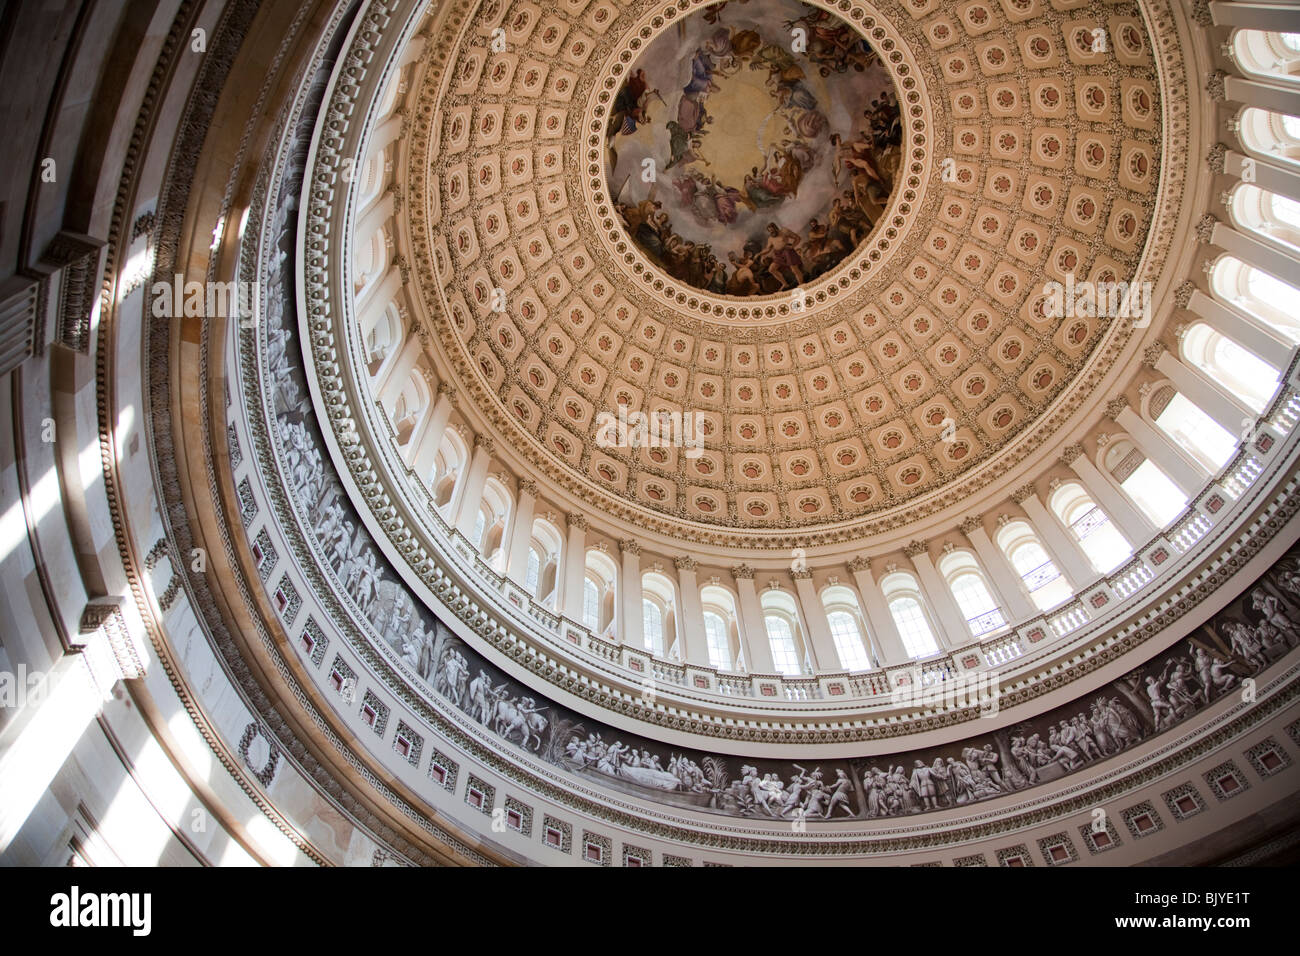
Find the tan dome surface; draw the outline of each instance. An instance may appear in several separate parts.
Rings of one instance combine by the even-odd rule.
[[[1160,170],[1158,81],[1142,19],[1122,6],[1103,25],[1032,2],[1005,5],[1026,11],[1023,23],[1008,23],[1002,6],[976,3],[934,19],[935,3],[845,3],[799,5],[811,22],[832,9],[888,70],[901,100],[903,153],[887,207],[851,256],[795,289],[742,298],[704,291],[671,277],[633,237],[611,191],[607,133],[627,104],[625,83],[674,31],[712,13],[700,4],[586,4],[576,18],[486,8],[457,46],[440,83],[420,95],[439,123],[416,122],[416,146],[429,158],[410,185],[410,230],[422,292],[443,320],[435,335],[482,416],[542,479],[557,480],[600,512],[653,514],[658,529],[689,537],[703,528],[813,531],[835,525],[840,537],[871,532],[870,517],[941,490],[951,503],[1001,474],[1052,436],[1060,418],[1086,395],[1096,375],[1117,358],[1131,322],[1049,317],[1043,283],[1067,278],[1132,281],[1142,267]],[[665,412],[698,427],[699,444],[610,442],[609,421],[623,407],[628,414]],[[720,29],[733,18],[730,5],[717,16]]]

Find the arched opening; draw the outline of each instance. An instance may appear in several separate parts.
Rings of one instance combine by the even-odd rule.
[[[1248,107],[1239,114],[1239,136],[1246,151],[1260,158],[1286,166],[1300,166],[1300,117],[1279,113],[1256,107]]]
[[[881,588],[888,607],[906,651],[912,659],[921,659],[936,655],[941,651],[918,584],[912,575],[902,572],[893,572],[881,580]]]
[[[1295,313],[1295,303],[1300,297],[1300,290],[1266,271],[1229,255],[1223,255],[1216,262],[1211,277],[1211,288],[1215,296],[1234,305],[1291,342],[1300,342],[1300,320]],[[1274,196],[1253,187],[1248,188],[1268,200],[1267,207],[1283,209],[1290,221],[1254,230],[1284,247],[1287,252],[1300,257],[1300,203]]]
[[[545,607],[554,611],[558,597],[557,591],[559,560],[563,540],[555,525],[543,518],[535,518],[530,533],[530,566],[535,562],[537,567],[536,582],[532,593],[534,598]]]
[[[875,667],[867,639],[867,628],[856,596],[847,586],[833,585],[824,589],[821,595],[824,610],[841,668],[850,671],[861,671]]]
[[[658,572],[650,571],[642,575],[643,618],[643,629],[647,649],[658,656],[681,656],[677,640],[676,588],[673,582],[666,576]]]
[[[706,641],[711,666],[723,670],[739,670],[740,652],[742,645],[740,641],[736,600],[729,590],[717,585],[706,585],[699,590],[703,610]]]
[[[375,313],[364,333],[363,342],[366,358],[366,367],[373,381],[377,377],[386,359],[400,349],[402,342],[402,327],[395,304],[389,303],[383,310]]]
[[[778,673],[789,676],[799,675],[805,672],[804,662],[806,658],[796,604],[790,595],[778,589],[772,588],[763,593],[760,603],[762,608],[766,633],[772,655],[774,667]]]
[[[1008,625],[1005,617],[974,554],[964,550],[955,550],[941,557],[937,568],[943,576],[962,614],[972,637],[981,637]]]
[[[615,596],[617,569],[610,557],[597,547],[586,551],[584,562],[582,617],[583,624],[596,635],[604,637],[613,635],[615,628]]]
[[[1023,521],[1012,521],[998,531],[997,542],[1020,577],[1031,598],[1040,610],[1047,611],[1073,596],[1070,585],[1050,557],[1030,525]]]
[[[453,429],[448,429],[441,440],[430,480],[435,505],[445,520],[450,520],[450,507],[454,499],[456,487],[467,460],[467,449],[460,435]]]
[[[1151,396],[1149,411],[1155,424],[1181,448],[1211,473],[1217,472],[1231,459],[1238,445],[1236,437],[1222,427],[1198,406],[1176,391],[1172,385],[1164,385]]]
[[[1191,324],[1182,337],[1181,348],[1183,358],[1239,398],[1249,407],[1257,412],[1262,411],[1275,394],[1280,384],[1278,370],[1203,322]]]
[[[1294,82],[1300,71],[1300,34],[1250,29],[1239,29],[1234,32],[1230,41],[1234,59],[1244,73],[1285,82]]]
[[[1105,468],[1123,491],[1157,528],[1163,528],[1173,521],[1187,506],[1187,498],[1167,474],[1151,461],[1130,440],[1122,439],[1111,443],[1105,454]]]
[[[1078,483],[1069,483],[1056,488],[1048,504],[1079,544],[1095,570],[1105,575],[1132,557],[1132,547],[1118,531],[1105,513]]]

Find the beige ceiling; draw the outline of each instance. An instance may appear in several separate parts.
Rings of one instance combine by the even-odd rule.
[[[789,294],[757,300],[712,296],[668,278],[630,242],[605,193],[603,130],[611,100],[638,49],[698,5],[569,1],[553,4],[489,2],[448,52],[447,66],[419,92],[419,108],[437,117],[408,176],[404,214],[436,340],[469,399],[541,480],[558,480],[602,510],[619,501],[651,509],[672,525],[804,530],[869,515],[954,483],[1001,450],[1070,390],[1110,324],[1093,318],[1053,319],[1042,315],[1043,283],[1054,278],[1129,279],[1139,267],[1153,213],[1161,163],[1159,85],[1143,21],[1134,3],[1062,11],[1040,0],[827,4],[866,35],[888,64],[903,103],[907,157],[885,216],[855,254],[805,289],[806,298],[792,310]],[[620,407],[700,412],[705,450],[603,448],[596,442],[598,415]]]

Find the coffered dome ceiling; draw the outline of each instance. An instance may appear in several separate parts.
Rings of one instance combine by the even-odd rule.
[[[419,91],[406,205],[417,282],[442,350],[477,413],[530,472],[562,485],[595,509],[630,518],[653,514],[655,528],[687,538],[716,529],[752,536],[781,529],[853,539],[963,499],[1049,442],[1130,342],[1132,321],[1051,316],[1043,284],[1071,275],[1104,281],[1147,282],[1159,277],[1174,218],[1153,230],[1157,201],[1178,202],[1162,160],[1160,85],[1147,26],[1133,4],[1107,5],[1105,27],[1037,0],[1001,4],[881,3],[575,3],[547,11],[525,4],[486,3]],[[703,449],[619,443],[607,420],[619,411],[688,413]],[[785,51],[806,41],[801,67]]]

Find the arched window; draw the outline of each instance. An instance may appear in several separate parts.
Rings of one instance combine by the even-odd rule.
[[[1112,443],[1107,449],[1105,461],[1109,471],[1124,492],[1145,514],[1156,527],[1163,528],[1175,519],[1187,506],[1187,498],[1167,475],[1128,440],[1121,440]]]
[[[1185,359],[1200,369],[1209,377],[1240,398],[1249,407],[1258,412],[1263,410],[1276,392],[1280,382],[1278,371],[1267,363],[1203,322],[1192,323],[1182,337],[1181,350]]]
[[[643,632],[646,642],[647,649],[657,656],[662,656],[664,652],[664,642],[663,615],[657,603],[647,598],[643,598],[642,604],[643,618]]]
[[[1166,386],[1152,396],[1150,410],[1156,424],[1164,432],[1180,447],[1213,474],[1231,459],[1237,448],[1237,439],[1191,401],[1175,391],[1172,386]]]
[[[398,446],[405,445],[410,439],[421,414],[428,405],[428,387],[421,374],[412,372],[391,408],[386,410],[389,414],[395,436],[395,441]]]
[[[1006,524],[998,533],[998,543],[1021,578],[1031,598],[1040,609],[1045,611],[1058,605],[1072,596],[1071,588],[1042,545],[1032,528],[1022,520]]]
[[[499,573],[504,571],[506,558],[505,531],[513,503],[510,493],[496,478],[489,478],[485,483],[479,508],[471,538],[482,557]]]
[[[466,448],[459,434],[453,429],[448,429],[441,440],[435,460],[433,473],[430,477],[430,486],[433,492],[434,504],[445,519],[449,518],[450,506],[454,499],[455,490],[467,458]]]
[[[389,264],[387,244],[385,240],[385,228],[381,227],[368,236],[357,235],[354,244],[355,256],[353,261],[354,273],[353,292],[358,299],[385,273]]]
[[[557,528],[543,518],[535,518],[532,525],[530,539],[530,563],[535,557],[538,567],[538,574],[533,596],[544,606],[552,610],[556,607],[558,595],[559,563],[559,556],[562,552],[562,538]]]
[[[824,590],[821,596],[831,634],[841,667],[849,671],[869,670],[873,665],[872,657],[868,649],[864,624],[856,596],[850,589],[841,585],[831,585]]]
[[[1080,484],[1070,483],[1059,487],[1051,496],[1050,507],[1078,542],[1095,570],[1104,574],[1113,570],[1132,556],[1132,548],[1114,526],[1106,514],[1095,503]]]
[[[535,545],[530,545],[528,552],[524,584],[525,588],[531,596],[535,596],[539,582],[541,567],[541,555]]]
[[[719,585],[709,584],[699,590],[703,610],[706,639],[711,666],[724,670],[739,669],[739,650],[741,646],[739,631],[736,600],[729,590]]]
[[[942,557],[938,567],[967,623],[971,636],[980,637],[1006,626],[1006,619],[993,596],[981,568],[973,555],[965,551],[954,551]]]
[[[939,653],[940,649],[921,598],[919,587],[911,575],[899,572],[887,575],[881,582],[881,588],[906,652],[913,659],[926,658]]]
[[[1300,46],[1295,33],[1284,33],[1254,29],[1239,29],[1234,31],[1230,42],[1234,59],[1244,73],[1289,83],[1300,74]]]
[[[583,624],[594,633],[601,636],[610,636],[614,633],[615,584],[617,577],[617,568],[607,553],[599,548],[593,548],[585,553],[583,589]]]
[[[401,323],[397,316],[395,304],[391,303],[375,317],[364,336],[364,347],[368,372],[372,378],[377,376],[387,357],[395,347],[401,345]]]
[[[721,617],[717,613],[711,612],[704,612],[704,623],[710,666],[720,669],[729,669],[731,665],[731,656],[729,642],[726,631],[726,625]]]
[[[761,603],[764,614],[764,623],[775,669],[783,675],[797,675],[804,672],[803,655],[800,650],[797,633],[798,627],[798,617],[796,605],[790,596],[777,589],[770,589],[762,595]]]
[[[802,671],[794,641],[793,631],[788,620],[778,614],[766,614],[765,623],[776,672],[786,675],[799,675]]]
[[[584,578],[583,594],[583,624],[593,632],[598,631],[600,622],[600,590],[591,578]]]
[[[643,628],[647,649],[658,656],[682,657],[677,643],[676,612],[676,589],[671,579],[659,572],[652,571],[642,574]],[[654,611],[645,610],[648,603]]]
[[[1293,166],[1300,165],[1300,118],[1251,106],[1239,113],[1239,135],[1246,152],[1272,162]]]
[[[1211,288],[1216,297],[1236,306],[1293,343],[1300,342],[1300,319],[1296,316],[1295,305],[1300,293],[1294,286],[1257,267],[1225,254],[1216,260],[1211,277]],[[1242,212],[1237,218],[1250,229],[1283,246],[1288,253],[1300,258],[1300,205],[1290,200],[1270,194],[1251,186],[1248,193],[1243,185],[1237,192],[1233,208],[1250,206],[1254,214]],[[1286,221],[1278,218],[1275,209],[1287,217]],[[1255,200],[1248,203],[1242,197]]]

